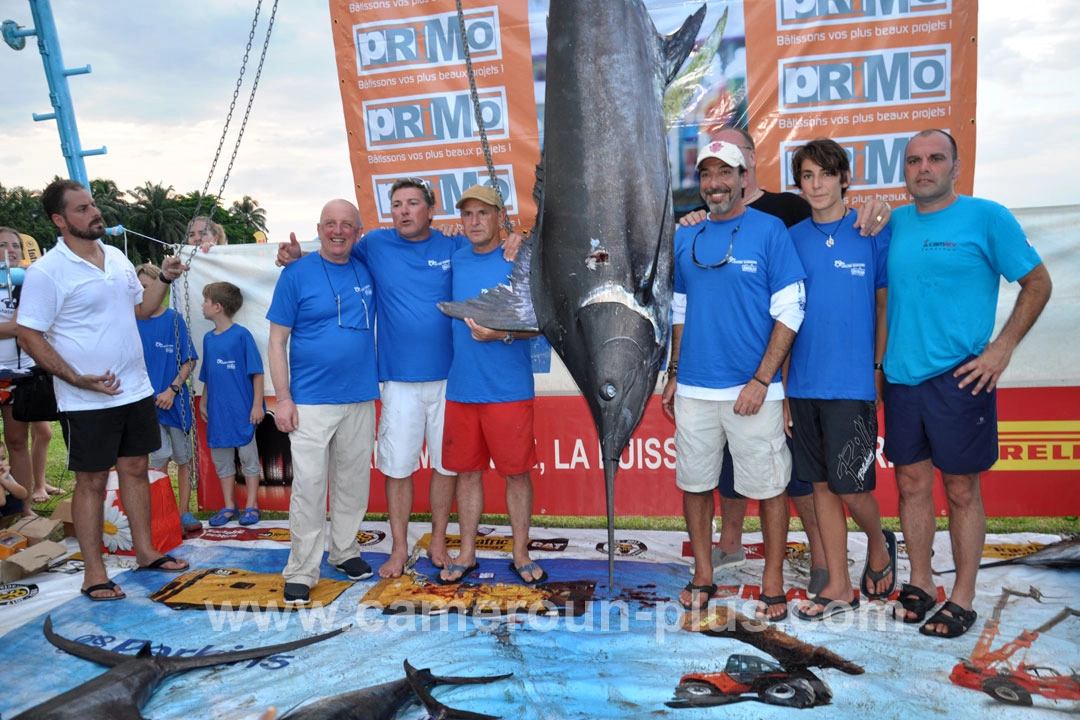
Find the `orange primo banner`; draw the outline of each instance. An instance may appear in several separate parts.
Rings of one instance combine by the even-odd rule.
[[[537,210],[532,198],[535,166],[539,159],[539,140],[534,91],[527,3],[516,0],[493,0],[464,3],[463,24],[452,0],[373,0],[365,2],[331,0],[331,17],[357,198],[365,228],[391,225],[389,190],[396,178],[415,177],[430,181],[436,194],[436,222],[457,220],[456,202],[465,189],[477,183],[491,185],[466,68],[462,24],[470,53],[480,110],[500,188],[514,229],[532,226]]]

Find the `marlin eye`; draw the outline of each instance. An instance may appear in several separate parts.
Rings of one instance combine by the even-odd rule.
[[[605,383],[599,388],[599,392],[602,399],[611,400],[617,396],[618,392],[615,386],[610,383]]]

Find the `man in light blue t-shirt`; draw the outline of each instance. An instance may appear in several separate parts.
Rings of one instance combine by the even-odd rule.
[[[909,140],[905,155],[905,180],[915,204],[895,210],[891,221],[892,235],[887,266],[889,289],[887,308],[888,339],[885,357],[885,456],[894,463],[900,498],[900,517],[911,568],[910,582],[901,588],[896,617],[908,623],[919,623],[937,603],[931,568],[931,554],[936,522],[932,494],[935,466],[941,473],[948,503],[956,579],[948,602],[919,629],[928,636],[951,638],[964,634],[977,619],[972,605],[986,530],[978,476],[998,460],[996,385],[1017,345],[1034,324],[1052,292],[1049,274],[1012,214],[996,202],[958,195],[954,186],[960,165],[955,139],[942,130],[925,130]],[[1013,312],[997,337],[991,342],[1001,276],[1021,286]]]

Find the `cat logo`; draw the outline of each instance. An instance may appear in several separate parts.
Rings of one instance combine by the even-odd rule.
[[[16,584],[0,584],[0,606],[7,605],[13,605],[35,597],[39,591],[37,586],[33,584],[28,585]]]
[[[648,548],[643,542],[632,539],[616,539],[615,544],[615,551],[618,557],[631,557],[643,554]],[[596,551],[603,554],[607,555],[607,542],[602,542],[596,544]]]
[[[568,538],[560,538],[538,539],[530,538],[527,549],[531,552],[535,551],[552,552],[564,552],[568,546],[569,542]]]
[[[382,542],[386,537],[386,532],[379,530],[369,532],[359,531],[356,536],[359,544],[362,546],[367,546],[376,545]]]

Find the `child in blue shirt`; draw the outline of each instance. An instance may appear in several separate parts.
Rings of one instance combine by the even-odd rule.
[[[191,431],[193,424],[193,408],[187,381],[198,359],[185,321],[176,311],[163,305],[148,319],[136,319],[148,374],[154,390],[162,447],[150,455],[150,467],[166,473],[170,459],[176,464],[178,497],[182,528],[185,535],[193,535],[202,532],[202,523],[190,513],[190,499],[195,475],[190,470],[190,463],[193,458]],[[159,278],[160,268],[149,262],[136,267],[136,274],[144,289]]]
[[[199,377],[204,384],[200,413],[207,425],[207,441],[215,468],[221,483],[224,506],[208,523],[217,528],[237,518],[242,525],[252,525],[260,520],[257,497],[260,475],[260,465],[255,440],[255,429],[265,415],[263,367],[261,357],[251,334],[247,329],[233,322],[232,318],[242,305],[243,299],[240,289],[229,282],[213,282],[203,288],[204,301],[202,307],[204,317],[214,323],[214,330],[206,333],[203,342],[203,361]],[[235,498],[235,456],[238,451],[246,488],[246,508],[240,514]]]

